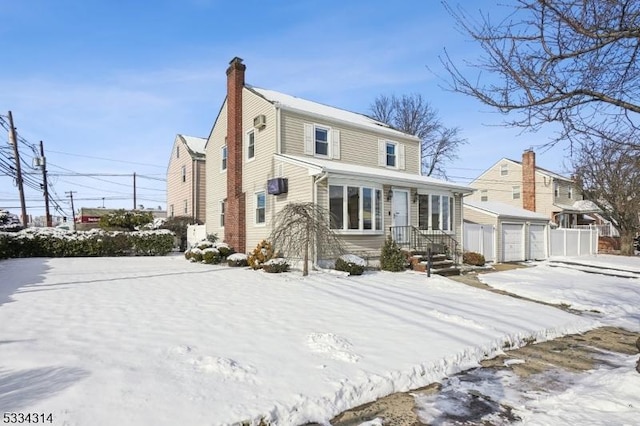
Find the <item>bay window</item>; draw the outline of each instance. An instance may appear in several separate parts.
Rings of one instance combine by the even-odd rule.
[[[418,194],[418,227],[422,230],[430,230],[453,231],[453,198],[447,195],[427,194]]]
[[[329,208],[331,215],[331,228],[336,230],[351,231],[367,231],[371,232],[382,231],[383,220],[382,219],[382,190],[375,188],[350,185],[329,185]]]

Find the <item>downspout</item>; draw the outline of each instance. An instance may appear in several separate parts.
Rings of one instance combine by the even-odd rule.
[[[196,163],[195,159],[192,158],[192,180],[191,195],[192,201],[191,205],[192,211],[192,218],[195,224],[197,213],[197,208],[195,196],[195,190],[198,178],[197,175],[196,167]]]
[[[317,203],[318,195],[317,197],[318,188],[318,184],[328,178],[328,172],[324,171],[318,176],[313,176],[312,198],[312,202],[314,205]],[[318,265],[318,252],[317,239],[315,239],[313,249],[312,247],[313,253],[312,257],[313,261],[313,265]]]
[[[277,106],[275,106],[276,118],[275,122],[276,142],[276,153],[278,154],[282,154],[281,138],[280,127],[281,113],[281,109]]]

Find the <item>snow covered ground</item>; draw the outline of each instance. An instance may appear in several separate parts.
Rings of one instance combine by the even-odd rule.
[[[55,425],[220,425],[264,419],[280,425],[299,425],[308,421],[325,422],[339,412],[390,393],[420,387],[477,364],[478,360],[500,353],[506,345],[518,346],[531,339],[543,340],[596,327],[600,319],[573,315],[560,310],[469,287],[441,277],[426,278],[425,274],[376,272],[353,278],[335,273],[315,273],[303,279],[298,273],[270,274],[243,269],[189,263],[178,256],[157,258],[97,258],[19,259],[0,261],[0,412],[52,413]],[[549,268],[546,275],[534,275],[543,282],[558,284],[558,268]],[[634,316],[623,309],[612,314],[627,325]],[[633,303],[633,288],[624,290],[625,302]],[[607,285],[619,285],[631,280],[618,278]],[[562,409],[563,395],[550,405]],[[583,284],[595,276],[584,274]]]

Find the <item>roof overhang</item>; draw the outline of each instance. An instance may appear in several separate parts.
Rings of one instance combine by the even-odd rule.
[[[307,169],[310,176],[314,176],[325,174],[330,177],[341,178],[357,178],[380,184],[415,187],[415,188],[447,190],[463,194],[470,194],[476,190],[467,186],[429,177],[402,172],[339,162],[280,154],[275,154],[276,159],[281,161],[299,166]]]

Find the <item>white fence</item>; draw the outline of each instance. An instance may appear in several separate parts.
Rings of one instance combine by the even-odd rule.
[[[463,243],[464,251],[480,253],[484,256],[486,261],[490,262],[494,262],[496,257],[495,242],[495,227],[492,225],[486,225],[466,223],[464,225],[464,230]]]
[[[554,229],[550,231],[550,256],[576,256],[597,254],[598,250],[598,233],[597,229],[566,229]]]
[[[187,225],[187,248],[189,248],[199,241],[206,239],[206,225]]]

